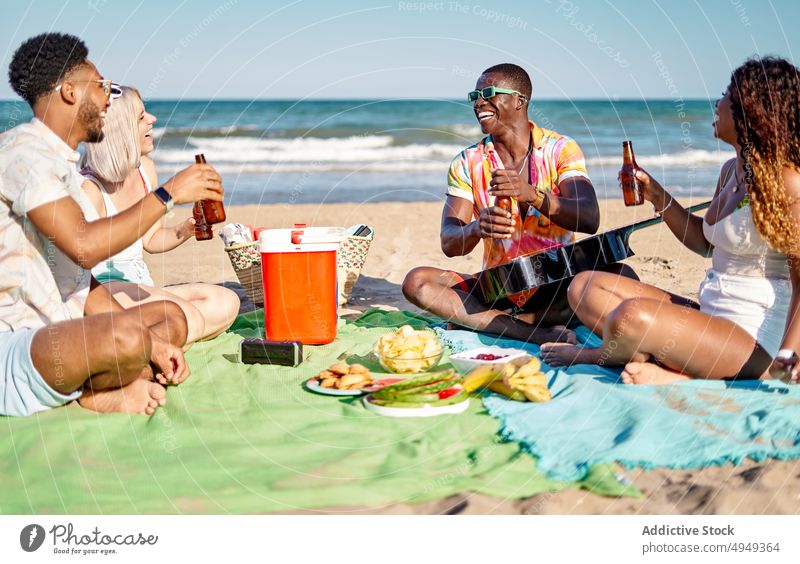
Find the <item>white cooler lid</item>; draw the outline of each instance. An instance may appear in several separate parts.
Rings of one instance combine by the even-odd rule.
[[[269,229],[261,232],[259,236],[259,253],[321,252],[337,250],[341,241],[345,236],[345,229],[341,227],[306,227],[298,226],[291,229]]]

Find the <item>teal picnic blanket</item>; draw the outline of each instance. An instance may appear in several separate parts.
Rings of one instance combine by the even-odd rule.
[[[578,480],[595,464],[617,462],[627,467],[699,468],[731,462],[737,465],[747,458],[759,461],[767,458],[800,459],[800,386],[788,386],[779,382],[741,381],[737,382],[699,381],[657,386],[630,386],[619,383],[619,370],[590,365],[577,365],[565,370],[552,370],[544,364],[553,398],[551,402],[540,404],[515,402],[492,393],[483,399],[489,413],[501,420],[501,432],[507,439],[519,442],[524,450],[538,458],[537,468],[553,479]],[[539,347],[532,344],[463,331],[440,331],[443,338],[456,350],[491,344],[524,349],[538,356]],[[601,340],[584,327],[577,329],[579,343],[597,347]]]
[[[534,459],[498,435],[498,424],[475,399],[463,414],[419,419],[392,419],[367,412],[358,397],[331,397],[308,392],[303,383],[339,359],[367,359],[375,340],[392,327],[408,322],[418,326],[428,325],[430,319],[401,312],[367,314],[356,322],[339,321],[337,341],[328,345],[305,348],[305,361],[299,368],[240,364],[237,350],[242,337],[263,336],[263,309],[239,317],[230,332],[195,346],[186,354],[193,374],[183,385],[168,388],[166,405],[150,417],[122,414],[97,414],[73,405],[23,418],[0,417],[0,514],[260,513],[365,506],[377,510],[389,503],[416,503],[473,491],[501,498],[525,498],[541,492],[583,488],[602,495],[638,496],[638,490],[619,481],[614,465],[596,465],[580,481],[555,481],[537,471]]]

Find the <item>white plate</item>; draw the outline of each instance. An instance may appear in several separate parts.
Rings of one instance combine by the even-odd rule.
[[[469,407],[469,397],[458,403],[450,405],[439,407],[402,408],[382,406],[372,403],[370,394],[362,399],[366,409],[382,416],[395,417],[428,417],[449,414],[456,414],[464,412]]]
[[[353,390],[341,390],[333,388],[324,388],[319,385],[318,378],[314,377],[306,382],[306,386],[310,391],[321,394],[335,396],[356,396],[361,395],[365,392],[359,389]]]
[[[368,392],[362,389],[350,390],[341,390],[333,388],[324,388],[320,386],[318,378],[314,377],[305,383],[306,386],[310,391],[321,394],[335,396],[357,396]],[[373,385],[364,387],[370,391],[374,391],[386,385],[403,380],[405,378],[391,377],[379,378],[375,379]]]
[[[495,346],[486,346],[472,349],[459,353],[450,356],[449,359],[454,368],[461,374],[467,374],[477,367],[487,365],[495,367],[500,367],[508,363],[517,359],[531,356],[528,352],[520,349],[506,348]],[[484,354],[505,355],[504,358],[493,360],[481,360],[472,358],[480,354]]]

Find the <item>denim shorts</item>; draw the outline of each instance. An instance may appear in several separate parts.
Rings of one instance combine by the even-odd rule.
[[[0,415],[13,416],[24,416],[58,407],[78,398],[83,393],[81,389],[67,395],[62,394],[50,387],[44,380],[33,365],[30,352],[33,338],[37,330],[28,329],[0,333]]]

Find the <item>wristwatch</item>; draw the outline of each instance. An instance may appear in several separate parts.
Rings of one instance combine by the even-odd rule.
[[[538,187],[536,188],[535,189],[535,194],[540,198],[538,202],[538,205],[537,203],[533,203],[533,207],[537,209],[539,209],[544,203],[546,199],[546,193],[542,188]]]
[[[166,208],[166,212],[171,211],[174,206],[174,202],[172,196],[164,187],[160,187],[153,191],[153,192],[158,199],[164,204]]]

